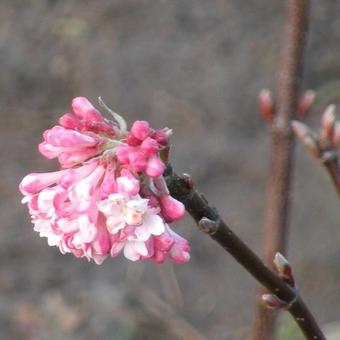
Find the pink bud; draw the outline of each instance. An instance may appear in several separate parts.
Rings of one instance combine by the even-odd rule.
[[[146,174],[150,177],[158,177],[162,175],[165,169],[165,166],[163,162],[156,156],[151,156],[153,157],[150,157],[146,164],[146,168],[145,170]]]
[[[154,237],[154,244],[157,249],[164,252],[164,251],[168,251],[172,246],[174,243],[175,242],[173,237],[168,233],[164,233],[156,237]]]
[[[160,202],[162,206],[162,211],[164,215],[168,222],[181,219],[184,216],[185,212],[185,208],[183,204],[169,195],[162,195],[160,198]]]
[[[167,146],[169,142],[169,137],[167,132],[171,133],[171,130],[170,130],[166,128],[164,129],[155,131],[152,135],[151,137],[155,140],[161,145],[163,146]]]
[[[67,152],[60,153],[58,156],[58,160],[60,164],[61,164],[63,168],[71,167],[83,162],[94,156],[98,154],[100,148],[96,147],[88,147],[80,150]]]
[[[325,110],[322,116],[321,123],[324,133],[327,138],[332,139],[333,132],[336,119],[335,112],[335,105],[329,105]]]
[[[141,144],[141,140],[137,139],[135,136],[130,133],[129,134],[125,140],[126,143],[130,146],[139,146]]]
[[[101,194],[102,198],[106,198],[112,193],[116,192],[116,179],[114,174],[114,170],[110,167],[109,166],[106,170],[105,174],[101,187]]]
[[[305,124],[301,122],[297,121],[292,121],[291,125],[294,132],[297,138],[303,141],[305,137],[311,135],[311,132],[308,126]]]
[[[68,129],[81,130],[83,126],[83,125],[76,116],[70,113],[65,113],[59,120],[59,124],[65,128]]]
[[[121,146],[116,148],[116,155],[118,159],[118,161],[122,164],[128,164],[129,162],[129,155],[132,150],[135,150],[130,147],[125,146]]]
[[[258,99],[259,110],[260,110],[263,119],[268,122],[272,122],[275,113],[274,110],[274,104],[271,92],[269,89],[262,89],[259,94]]]
[[[30,195],[35,194],[45,188],[61,180],[61,178],[65,175],[65,171],[55,171],[57,172],[43,173],[32,173],[24,177],[19,186],[20,191],[25,195]]]
[[[92,161],[90,162],[74,169],[67,169],[67,171],[64,170],[65,174],[62,178],[59,183],[62,188],[68,188],[76,182],[86,177],[92,173],[98,165],[98,161]]]
[[[148,137],[151,131],[150,132],[150,127],[148,122],[144,121],[138,121],[138,120],[134,122],[131,128],[130,133],[136,138],[140,140],[144,140],[147,136]]]
[[[190,257],[189,250],[190,252],[190,248],[186,246],[176,244],[171,248],[170,253],[170,258],[175,262],[179,264],[183,264],[189,261]]]
[[[312,90],[308,90],[304,92],[298,103],[297,115],[302,118],[303,116],[304,118],[306,114],[310,109],[311,107],[314,102],[315,98],[315,92]]]
[[[338,148],[340,147],[340,121],[337,121],[334,126],[334,129],[332,141],[333,147],[337,149]]]
[[[131,166],[133,170],[133,171],[138,172],[144,171],[146,166],[146,160],[144,155],[139,151],[130,151],[128,156],[129,158],[129,163]]]
[[[76,115],[82,118],[87,121],[95,120],[96,121],[100,121],[102,120],[102,116],[94,107],[87,98],[83,97],[77,97],[72,100],[72,104],[71,105],[73,110]]]
[[[148,137],[142,142],[141,147],[141,149],[143,153],[147,156],[155,155],[158,152],[159,148],[158,142],[154,139],[150,137]]]
[[[165,261],[167,257],[167,253],[165,252],[160,251],[156,250],[155,250],[154,254],[152,258],[152,259],[155,263],[160,264],[164,263],[164,261]]]
[[[59,154],[63,151],[62,148],[58,147],[56,147],[46,142],[43,142],[38,145],[38,149],[41,154],[48,159],[52,159],[58,157]]]
[[[319,158],[320,158],[320,151],[317,140],[308,126],[298,121],[292,121],[291,125],[294,132],[297,138],[299,138],[307,149],[314,157]]]
[[[96,134],[89,132],[85,134],[77,131],[66,129],[60,126],[54,126],[53,128],[44,132],[44,138],[46,142],[54,146],[69,147],[89,147],[97,145],[100,139]]]

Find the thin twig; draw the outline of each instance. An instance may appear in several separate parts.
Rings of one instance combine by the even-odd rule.
[[[312,315],[295,289],[287,284],[268,268],[250,248],[238,238],[223,221],[219,215],[216,209],[210,206],[205,198],[193,188],[191,180],[187,177],[180,177],[173,172],[169,165],[166,172],[166,179],[171,195],[180,201],[185,205],[186,209],[198,224],[199,228],[217,242],[229,253],[259,282],[280,299],[287,303],[287,309],[293,317],[301,329],[306,338],[312,340],[324,340],[326,339]]]
[[[287,241],[289,214],[289,196],[293,158],[293,136],[289,123],[296,113],[302,72],[302,60],[309,13],[309,0],[288,0],[287,5],[288,10],[281,56],[281,63],[278,75],[276,99],[275,105],[276,109],[273,123],[271,127],[271,141],[269,174],[267,185],[267,200],[265,212],[264,233],[264,257],[267,265],[272,267],[272,260],[276,252],[285,253]],[[276,314],[260,305],[256,309],[252,338],[254,340],[272,339],[274,334]],[[259,295],[265,294],[266,290],[260,289]]]

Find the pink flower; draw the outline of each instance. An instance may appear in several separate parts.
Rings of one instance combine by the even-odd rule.
[[[73,113],[65,114],[60,120],[60,125],[44,132],[44,141],[39,146],[40,152],[47,158],[57,158],[63,170],[47,173],[33,173],[26,176],[18,186],[24,196],[23,203],[27,203],[35,231],[45,238],[50,246],[57,246],[63,254],[70,253],[77,257],[92,259],[99,265],[109,256],[114,257],[122,253],[132,261],[149,259],[159,263],[169,259],[177,263],[184,263],[190,259],[188,242],[175,233],[167,223],[182,218],[184,214],[184,208],[182,204],[169,196],[163,176],[165,166],[159,157],[159,153],[168,143],[168,134],[166,129],[155,131],[144,121],[135,121],[130,132],[126,131],[126,124],[121,117],[112,112],[114,121],[105,120],[86,98],[78,97],[72,101]]]
[[[66,129],[60,126],[56,126],[51,129],[44,132],[44,142],[38,145],[40,153],[49,159],[57,158],[63,167],[71,167],[85,161],[101,152],[101,147],[104,143],[104,139],[97,135],[91,132],[82,133],[77,131]]]

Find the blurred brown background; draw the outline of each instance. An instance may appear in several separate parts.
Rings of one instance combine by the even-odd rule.
[[[184,266],[158,266],[151,263],[131,263],[124,259],[107,260],[102,266],[62,255],[34,233],[17,187],[22,177],[29,172],[53,170],[56,165],[38,155],[36,146],[40,142],[43,130],[55,124],[60,114],[69,110],[69,103],[74,96],[88,96],[95,104],[98,95],[130,122],[137,118],[150,120],[155,127],[169,126],[174,129],[172,160],[176,170],[191,173],[196,183],[239,235],[260,253],[269,132],[257,113],[256,97],[261,88],[274,86],[284,14],[285,1],[191,0],[114,0],[110,1],[2,0],[0,4],[0,146],[1,150],[0,327],[0,339],[117,339],[121,340],[160,339],[246,339],[251,324],[256,283],[235,261],[207,237],[197,231],[189,218],[176,227],[178,232],[191,240],[192,260]],[[294,267],[299,285],[307,302],[323,325],[340,319],[340,209],[335,193],[325,173],[298,144],[293,198],[292,225],[290,236],[289,257]],[[337,81],[340,77],[340,0],[312,1],[311,26],[306,55],[305,88],[320,89],[318,101],[308,120],[317,127],[322,105],[340,100],[340,90]],[[296,339],[291,333],[281,339]],[[283,321],[287,331],[291,321]]]

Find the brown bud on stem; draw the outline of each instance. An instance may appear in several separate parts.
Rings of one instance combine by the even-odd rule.
[[[202,231],[207,234],[212,235],[216,233],[218,229],[218,222],[212,220],[206,217],[204,217],[199,221],[198,226],[200,229]]]
[[[278,297],[272,294],[263,294],[261,297],[262,302],[267,308],[276,310],[284,308],[287,306],[287,303],[286,303],[278,298]]]
[[[273,261],[276,269],[280,277],[287,283],[293,287],[295,287],[295,282],[291,266],[287,260],[281,253],[277,252],[275,256]]]

